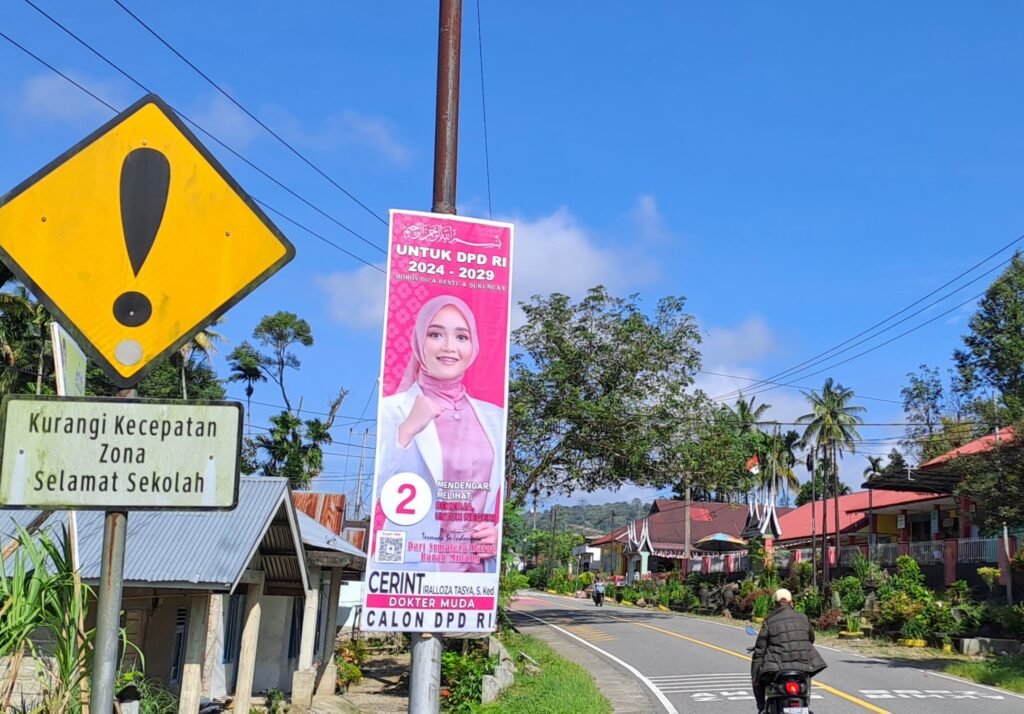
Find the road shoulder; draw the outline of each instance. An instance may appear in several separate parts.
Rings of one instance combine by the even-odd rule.
[[[599,690],[609,701],[615,714],[647,714],[664,710],[663,706],[637,678],[607,658],[561,634],[556,630],[534,619],[512,610],[508,614],[516,629],[523,633],[541,640],[547,644],[560,655],[582,666],[592,675]]]

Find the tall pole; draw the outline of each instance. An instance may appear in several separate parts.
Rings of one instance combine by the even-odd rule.
[[[356,519],[361,518],[363,506],[363,469],[365,452],[368,435],[368,429],[366,429],[363,434],[357,473],[357,485],[355,499],[355,515]]]
[[[456,191],[459,115],[459,92],[461,48],[462,0],[440,0],[437,89],[435,124],[435,149],[433,203],[432,210],[437,213],[456,214]]]
[[[835,550],[837,558],[837,569],[841,564],[841,560],[840,556],[841,548],[840,543],[841,533],[840,510],[839,502],[840,488],[837,458],[837,449],[835,439],[830,441],[832,454],[831,465],[833,477],[835,529]]]
[[[103,546],[100,573],[100,581],[97,593],[97,621],[94,639],[94,662],[90,703],[90,713],[95,714],[112,714],[114,703],[114,685],[117,672],[120,622],[127,523],[128,512],[118,511],[107,511],[104,518]],[[134,387],[118,391],[117,397],[130,398],[138,396]]]
[[[548,577],[550,581],[553,572],[555,551],[555,539],[557,515],[557,505],[553,505],[551,511],[549,549],[548,568]]]
[[[689,563],[691,556],[691,540],[692,536],[691,529],[691,503],[692,491],[689,476],[687,476],[684,507],[684,556],[685,562],[683,570],[685,579],[689,574]]]
[[[456,214],[456,191],[462,10],[462,0],[440,0],[437,75],[437,90],[435,124],[435,152],[432,211],[436,213]],[[410,678],[409,714],[438,714],[440,707],[440,684],[442,644],[439,638],[430,633],[412,634],[412,664]]]
[[[822,583],[823,587],[827,585],[830,579],[830,568],[828,546],[828,489],[829,480],[827,448],[822,446],[823,465],[820,471],[823,485],[822,492],[823,499],[822,510]]]

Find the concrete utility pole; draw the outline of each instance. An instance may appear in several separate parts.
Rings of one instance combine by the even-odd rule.
[[[432,212],[450,214],[456,214],[456,192],[458,137],[459,91],[461,52],[462,0],[440,0],[435,131],[435,151]],[[442,646],[440,639],[431,633],[413,633],[412,638],[412,659],[409,707],[410,714],[438,714],[440,705],[440,669]]]

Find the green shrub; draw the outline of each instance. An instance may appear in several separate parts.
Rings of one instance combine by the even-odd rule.
[[[115,692],[131,685],[135,686],[140,696],[139,708],[140,714],[176,714],[179,707],[178,698],[164,687],[159,681],[146,675],[140,671],[128,671],[120,675],[115,683]]]
[[[903,638],[908,639],[927,639],[932,632],[926,613],[922,613],[911,618],[906,621],[901,628],[900,632]]]
[[[569,578],[567,568],[555,568],[552,573],[547,585],[548,589],[554,590],[560,593],[564,593],[573,592],[573,581]]]
[[[285,695],[284,692],[276,688],[270,688],[265,695],[265,702],[267,710],[269,714],[283,714],[284,710]]]
[[[360,668],[356,665],[350,662],[343,662],[338,671],[337,677],[339,683],[346,691],[350,685],[359,683],[363,678],[363,674]]]
[[[481,701],[483,675],[493,673],[498,663],[496,657],[488,656],[486,649],[479,647],[474,647],[463,653],[452,650],[443,652],[441,664],[442,706],[446,711],[462,713],[472,711]]]
[[[977,573],[989,589],[990,592],[994,591],[1000,576],[1000,572],[998,568],[988,567],[981,567],[977,569]]]
[[[859,616],[850,614],[846,615],[846,631],[850,633],[861,633],[861,625]]]
[[[854,556],[851,567],[855,575],[862,583],[867,582],[879,582],[884,579],[884,572],[878,564],[859,554]]]
[[[756,597],[752,607],[752,617],[765,618],[770,611],[772,606],[772,596],[765,594],[763,594]]]
[[[815,590],[809,590],[796,597],[795,609],[812,618],[820,616],[823,606],[823,599],[820,593]]]
[[[546,568],[542,567],[536,567],[525,572],[529,586],[529,587],[542,590],[547,588],[548,582],[548,573]]]
[[[858,613],[863,609],[866,600],[861,581],[857,576],[848,576],[843,578],[833,581],[832,586],[834,590],[838,593],[840,598],[841,608],[845,613],[850,614]]]

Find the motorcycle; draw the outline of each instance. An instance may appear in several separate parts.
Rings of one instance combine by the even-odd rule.
[[[806,673],[795,670],[786,670],[775,673],[765,688],[765,714],[814,714],[809,709],[810,693],[810,680]],[[757,631],[751,626],[747,626],[746,631],[748,635],[757,636]],[[754,648],[750,647],[747,652],[752,652]]]

